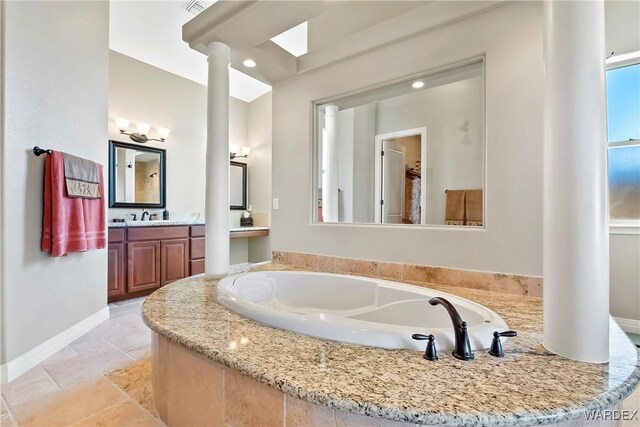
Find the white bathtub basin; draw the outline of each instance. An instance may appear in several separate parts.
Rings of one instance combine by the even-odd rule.
[[[414,341],[410,336],[415,333],[434,334],[438,351],[451,351],[454,347],[454,336],[452,322],[443,306],[430,306],[428,299],[438,296],[446,298],[453,304],[467,324],[472,349],[489,348],[493,331],[508,329],[504,320],[494,312],[474,302],[435,290],[389,281],[344,275],[304,272],[253,272],[225,278],[218,283],[218,302],[238,314],[274,327],[324,339],[383,348],[424,350],[426,341]]]

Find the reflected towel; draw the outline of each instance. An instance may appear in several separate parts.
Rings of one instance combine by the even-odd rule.
[[[64,174],[66,183],[67,197],[97,198],[101,198],[101,194],[99,182],[100,173],[98,164],[92,161],[75,156],[62,152],[64,160]]]
[[[276,284],[275,280],[263,274],[253,274],[250,276],[239,277],[235,282],[231,290],[239,299],[249,302],[254,303],[271,300],[275,295],[276,289]]]
[[[445,224],[450,224],[454,221],[457,223],[454,225],[462,225],[464,221],[465,207],[465,190],[448,190],[446,193],[446,199]]]
[[[482,189],[476,189],[472,190],[466,190],[465,203],[465,225],[482,226],[483,216],[482,193]]]
[[[64,164],[63,153],[55,151],[45,157],[43,224],[41,247],[42,251],[49,252],[51,256],[58,257],[74,252],[79,252],[105,248],[107,240],[106,233],[105,205],[102,199],[73,198],[67,196],[64,172]],[[97,164],[98,169],[99,191],[103,195],[103,188],[102,165]]]

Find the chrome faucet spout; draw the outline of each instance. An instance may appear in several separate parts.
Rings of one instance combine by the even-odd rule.
[[[444,298],[438,297],[434,297],[429,300],[429,303],[434,306],[437,305],[442,305],[447,311],[451,319],[453,325],[455,337],[455,348],[452,354],[456,358],[462,360],[474,360],[474,355],[471,349],[467,329],[467,324],[461,317],[458,311],[449,301]]]

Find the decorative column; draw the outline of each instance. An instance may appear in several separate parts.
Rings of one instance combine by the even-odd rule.
[[[323,222],[338,222],[339,209],[338,204],[338,170],[337,123],[338,107],[333,105],[327,105],[325,111],[326,151],[327,165],[325,166],[326,182],[326,188],[323,188]]]
[[[568,358],[586,362],[599,363],[608,361],[609,335],[609,263],[606,130],[604,2],[600,1],[544,1],[544,73],[545,83],[544,98],[544,224],[543,265],[544,287],[544,345],[548,350]]]
[[[208,45],[207,130],[205,216],[206,227],[205,248],[205,276],[210,277],[222,277],[227,275],[229,270],[229,208],[230,204],[229,189],[230,164],[229,153],[229,77],[230,47],[220,42],[213,42]]]

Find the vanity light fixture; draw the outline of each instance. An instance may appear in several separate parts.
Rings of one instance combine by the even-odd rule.
[[[131,123],[132,122],[124,118],[116,118],[115,121],[118,128],[121,134],[130,136],[130,139],[139,143],[145,143],[149,141],[154,141],[165,142],[171,130],[167,128],[156,128],[159,138],[149,138],[147,135],[151,128],[150,124],[144,123],[138,123],[136,126],[137,132],[131,133],[126,132]]]
[[[251,147],[241,147],[233,143],[230,147],[230,159],[232,160],[236,158],[247,158],[249,154],[251,151]]]
[[[256,67],[256,65],[257,65],[255,61],[251,59],[245,59],[243,62],[243,64],[245,67],[252,68]]]
[[[415,89],[419,89],[423,87],[424,87],[424,82],[419,80],[412,83],[412,87]]]

